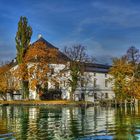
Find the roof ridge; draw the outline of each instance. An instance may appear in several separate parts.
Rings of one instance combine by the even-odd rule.
[[[40,38],[33,43],[34,44],[38,42],[44,42],[45,43],[47,47],[52,48],[59,49],[52,44],[46,40],[41,36]]]

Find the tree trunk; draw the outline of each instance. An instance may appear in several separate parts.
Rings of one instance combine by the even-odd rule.
[[[22,88],[23,92],[22,93],[23,99],[28,100],[29,100],[29,86],[28,88],[29,82],[27,81],[22,81]]]
[[[73,101],[74,100],[73,97],[73,91],[71,91],[70,94],[70,100]]]

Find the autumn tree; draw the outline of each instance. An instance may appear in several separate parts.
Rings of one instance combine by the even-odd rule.
[[[116,98],[119,100],[123,100],[128,98],[128,97],[132,99],[136,98],[140,98],[140,71],[139,54],[139,50],[134,47],[130,47],[127,52],[123,57],[114,59],[113,61],[113,65],[110,70],[110,75],[111,73],[114,84],[114,91],[116,94]]]
[[[26,52],[28,49],[30,42],[32,34],[32,29],[28,24],[27,18],[25,17],[20,17],[20,19],[18,23],[18,30],[16,34],[15,40],[16,42],[17,56],[17,60],[19,67],[19,68],[21,72],[19,75],[23,75],[22,76],[21,80],[22,82],[23,98],[28,98],[29,93],[28,84],[28,79],[25,78],[28,72],[27,71],[27,66],[24,60],[24,59]]]
[[[132,63],[134,65],[138,63],[139,63],[140,59],[140,54],[139,49],[135,48],[137,47],[131,46],[127,51],[126,56],[128,60],[128,62]]]
[[[133,69],[134,69],[132,65],[133,64],[128,63],[127,59],[126,57],[122,57],[120,58],[114,58],[113,60],[113,64],[111,68],[110,69],[110,73],[112,76],[111,80],[113,80],[114,86],[113,88],[116,95],[116,97],[117,101],[121,101],[121,102],[128,98],[129,96],[129,89],[128,85],[131,77],[132,77],[133,73]]]
[[[6,93],[10,93],[11,97],[12,96],[14,89],[15,91],[17,87],[16,83],[13,78],[12,72],[10,70],[12,66],[9,64],[5,64],[1,66],[0,67],[0,92],[1,96],[5,101],[6,99]]]
[[[131,78],[130,79],[129,85],[130,89],[130,91],[131,95],[137,98],[140,98],[140,93],[139,95],[140,91],[140,53],[139,49],[135,48],[137,47],[131,46],[127,51],[126,56],[129,64],[130,63],[131,63],[134,69],[133,70],[133,74]]]
[[[65,47],[64,50],[64,54],[70,58],[70,74],[71,78],[69,80],[69,84],[71,88],[70,96],[70,100],[73,100],[74,99],[73,95],[74,97],[74,93],[78,85],[78,84],[81,80],[80,81],[82,74],[83,76],[84,68],[84,63],[89,62],[92,60],[91,57],[88,56],[86,51],[86,47],[81,45],[74,45],[71,47]]]
[[[25,56],[25,61],[28,65],[28,71],[27,80],[28,78],[30,82],[30,86],[32,90],[34,90],[38,91],[40,87],[41,89],[45,88],[45,86],[47,86],[49,74],[51,70],[51,69],[49,65],[51,62],[52,64],[57,62],[57,58],[56,60],[58,54],[58,50],[54,48],[50,48],[46,46],[46,44],[42,42],[36,42],[36,43],[31,45],[27,51],[27,52]]]

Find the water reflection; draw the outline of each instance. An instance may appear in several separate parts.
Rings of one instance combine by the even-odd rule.
[[[4,134],[14,132],[14,137],[18,140],[61,140],[69,140],[74,139],[78,140],[99,139],[103,139],[130,140],[135,140],[140,138],[140,107],[130,108],[131,107],[125,108],[120,108],[114,109],[116,108],[94,107],[87,108],[75,107],[53,107],[25,106],[0,106],[0,134]]]

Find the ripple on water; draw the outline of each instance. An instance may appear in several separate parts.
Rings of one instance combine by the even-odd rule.
[[[27,140],[84,140],[100,139],[104,140],[106,139],[109,140],[113,139],[120,140],[125,140],[129,139],[131,140],[140,138],[140,114],[136,111],[132,113],[130,112],[131,110],[124,111],[119,109],[111,108],[92,107],[88,108],[72,107],[59,107],[61,108],[56,107],[52,108],[48,107],[32,107],[24,106],[26,107],[16,106],[11,106],[7,107],[0,107],[0,133],[2,134],[11,132],[15,132],[15,137],[20,140],[24,139]]]

